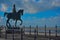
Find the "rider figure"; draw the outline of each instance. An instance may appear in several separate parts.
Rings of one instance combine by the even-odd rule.
[[[13,12],[12,16],[13,14],[14,18],[16,18],[15,14],[16,16],[16,12],[15,3],[13,6],[12,14]]]
[[[15,3],[13,6],[13,11],[12,9],[13,13],[16,13]]]

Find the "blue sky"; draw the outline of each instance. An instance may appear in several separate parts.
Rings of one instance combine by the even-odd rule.
[[[36,26],[36,25],[40,26],[44,26],[45,24],[50,27],[51,25],[51,27],[56,25],[60,26],[60,0],[0,0],[0,25],[5,25],[6,23],[7,18],[5,17],[4,16],[4,12],[12,12],[13,4],[16,4],[16,11],[18,11],[20,9],[24,9],[24,15],[22,16],[23,24],[23,25],[30,26],[28,25]],[[14,24],[13,25],[14,21],[12,20],[10,20],[13,26]],[[20,22],[18,21],[17,25],[19,25]]]

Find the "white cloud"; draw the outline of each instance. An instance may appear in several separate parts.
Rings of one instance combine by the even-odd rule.
[[[27,26],[31,25],[34,26],[39,25],[40,26],[44,26],[46,24],[49,28],[50,26],[53,27],[56,25],[60,26],[60,16],[54,16],[56,17],[45,18],[41,18],[31,17],[33,18],[28,17],[27,20],[23,20],[23,25]],[[4,17],[0,17],[0,25],[6,25],[6,19]],[[15,23],[15,21],[14,20],[10,20],[11,25],[14,25]],[[18,20],[17,25],[20,25],[21,22],[19,21]],[[29,18],[30,18],[30,19],[29,20]]]
[[[52,5],[55,6],[60,6],[60,0],[54,0],[53,2],[52,0]]]
[[[5,12],[6,10],[7,12],[7,5],[5,4],[1,4],[1,6],[0,10]]]
[[[44,26],[46,24],[49,28],[50,26],[53,27],[56,25],[60,26],[60,16],[56,16],[56,17],[44,18],[37,18],[39,19],[35,18],[31,20],[30,19],[24,20],[23,24],[26,25],[30,26],[29,25],[37,26],[35,25]]]
[[[2,19],[5,17],[0,17],[0,22],[2,22]]]
[[[18,10],[19,8],[23,8],[25,10],[25,12],[28,12],[28,13],[35,13],[43,10],[51,9],[52,7],[60,6],[60,0],[38,0],[37,2],[36,0],[8,0],[8,1],[2,0],[0,1],[0,3],[7,4],[9,7],[12,7],[12,5],[15,3],[16,4],[16,7]],[[6,6],[4,4],[3,9],[5,11],[6,10]],[[8,2],[10,2],[8,3]],[[4,2],[3,2],[4,1]]]

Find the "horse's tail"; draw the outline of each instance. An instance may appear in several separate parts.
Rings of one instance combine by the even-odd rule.
[[[8,15],[6,14],[8,13],[4,13],[4,16]]]

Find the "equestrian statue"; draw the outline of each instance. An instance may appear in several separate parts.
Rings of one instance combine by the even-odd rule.
[[[21,24],[22,26],[22,22],[23,22],[21,18],[22,14],[23,16],[23,11],[25,10],[21,9],[17,11],[19,12],[16,12],[15,4],[14,3],[12,12],[9,13],[5,12],[4,15],[5,16],[7,17],[6,26],[9,26],[7,25],[11,26],[10,25],[9,20],[11,19],[15,20],[15,27],[17,22],[19,19],[21,22],[20,26]]]

